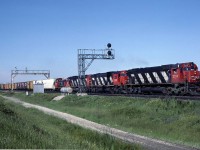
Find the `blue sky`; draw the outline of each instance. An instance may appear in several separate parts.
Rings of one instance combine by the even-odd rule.
[[[61,77],[66,78],[66,77],[78,74],[77,65],[77,49],[86,48],[94,48],[98,49],[105,48],[108,42],[112,43],[112,48],[115,49],[116,56],[116,60],[95,60],[86,73],[94,73],[127,69],[139,67],[145,67],[193,61],[200,66],[200,0],[0,0],[0,71],[0,83],[10,82],[10,72],[16,65],[18,69],[44,69],[51,70],[51,78]],[[14,81],[20,81],[36,79],[44,79],[44,76],[17,76]]]

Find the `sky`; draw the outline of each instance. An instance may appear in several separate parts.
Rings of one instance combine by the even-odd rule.
[[[56,78],[60,77],[65,78],[78,74],[77,53],[77,49],[102,49],[106,48],[107,43],[111,43],[112,47],[115,51],[115,60],[95,60],[85,74],[87,74],[130,69],[134,68],[147,67],[186,62],[194,62],[200,67],[200,0],[0,0],[0,83],[6,83],[10,82],[11,70],[16,69],[23,69],[27,68],[31,70],[51,70],[51,78]],[[45,79],[45,76],[16,76],[15,81],[27,81],[35,79]]]

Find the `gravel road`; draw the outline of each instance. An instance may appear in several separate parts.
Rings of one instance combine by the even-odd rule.
[[[37,105],[32,104],[24,102],[19,99],[11,97],[3,96],[2,97],[4,98],[11,101],[18,103],[27,108],[34,108],[39,110],[45,113],[45,114],[52,115],[67,121],[68,122],[78,125],[82,127],[86,128],[99,132],[106,134],[108,134],[119,139],[121,139],[128,142],[135,143],[141,145],[144,149],[153,150],[195,150],[196,148],[189,147],[177,144],[174,144],[146,137],[130,133],[126,132],[113,128],[90,121],[65,113],[57,111],[44,107]]]

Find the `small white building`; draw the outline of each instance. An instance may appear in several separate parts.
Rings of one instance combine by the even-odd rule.
[[[44,84],[33,84],[33,91],[34,95],[36,93],[44,93]]]
[[[44,89],[47,90],[55,90],[55,84],[54,86],[55,79],[46,79],[44,80],[36,80],[34,84],[43,84],[44,85]]]

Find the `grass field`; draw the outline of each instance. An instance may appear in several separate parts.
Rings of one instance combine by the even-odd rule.
[[[43,113],[33,109],[28,109],[18,105],[4,100],[1,96],[0,98],[0,149],[141,149],[139,146],[126,143],[115,139],[107,135],[100,134],[89,130],[84,129],[75,125],[73,125],[57,118],[43,114]]]
[[[173,100],[167,100],[153,99],[147,100],[140,98],[113,97],[92,96],[78,97],[74,95],[68,96],[60,101],[51,101],[57,94],[37,94],[30,96],[25,96],[25,94],[14,94],[14,96],[24,100],[24,101],[48,107],[57,110],[64,112],[70,113],[93,121],[126,131],[135,133],[171,142],[183,144],[200,148],[200,102],[184,102]]]

